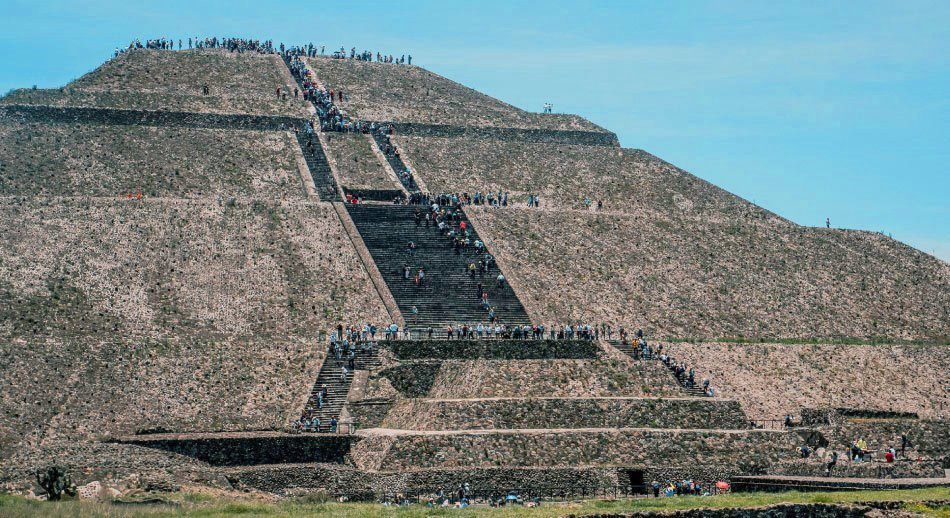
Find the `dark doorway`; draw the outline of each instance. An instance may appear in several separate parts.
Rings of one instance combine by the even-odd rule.
[[[627,469],[622,471],[628,483],[632,493],[641,493],[646,492],[646,487],[644,479],[644,472],[640,470]]]

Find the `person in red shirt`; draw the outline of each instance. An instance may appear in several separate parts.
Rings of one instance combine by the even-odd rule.
[[[885,461],[888,463],[893,463],[895,459],[894,455],[891,451],[887,451],[885,455]]]

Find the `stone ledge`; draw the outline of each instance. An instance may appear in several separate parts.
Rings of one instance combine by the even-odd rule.
[[[224,114],[188,112],[133,110],[103,108],[81,107],[61,107],[9,104],[0,107],[0,116],[7,116],[31,122],[66,123],[86,123],[126,125],[164,126],[239,130],[284,131],[289,127],[302,124],[305,119],[281,116]]]
[[[527,359],[591,359],[599,357],[600,349],[595,343],[582,341],[520,340],[443,340],[397,341],[381,342],[382,345],[391,350],[398,360],[443,359],[447,360],[458,359],[495,359],[504,360]]]
[[[684,428],[739,429],[747,427],[748,420],[736,401],[702,398],[693,399],[635,398],[607,397],[603,398],[499,398],[443,400],[435,399],[419,399],[398,401],[392,408],[380,427],[411,430],[471,430],[593,428]]]
[[[794,455],[796,442],[791,434],[758,430],[632,429],[581,429],[410,432],[388,429],[371,429],[357,432],[363,439],[353,446],[350,454],[360,469],[378,471],[395,471],[426,468],[551,467],[596,467],[647,464],[676,465],[713,465],[734,466],[738,472],[763,472],[767,466]]]
[[[231,433],[168,434],[154,434],[116,438],[111,442],[152,448],[167,451],[194,458],[214,466],[232,466],[266,464],[277,464],[287,462],[318,462],[341,463],[353,443],[360,440],[358,436],[344,435],[291,434],[277,432],[235,432]]]

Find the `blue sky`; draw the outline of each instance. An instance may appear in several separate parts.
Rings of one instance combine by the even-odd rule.
[[[881,231],[950,261],[950,1],[853,2],[705,2],[531,2],[485,1],[318,2],[289,4],[277,2],[81,2],[1,0],[0,7],[0,91],[33,85],[58,86],[92,69],[134,37],[240,35],[278,40],[412,53],[417,64],[520,107],[538,112],[544,102],[553,102],[556,111],[577,113],[617,133],[624,147],[643,148],[707,180],[804,225],[822,225],[829,216],[833,226]]]

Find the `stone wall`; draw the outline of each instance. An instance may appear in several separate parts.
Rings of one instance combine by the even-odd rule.
[[[466,141],[453,140],[452,142],[457,148],[477,145],[470,139],[487,139],[494,142],[479,143],[483,145],[494,145],[500,148],[503,144],[493,141],[504,141],[534,143],[547,145],[554,144],[619,147],[619,142],[615,134],[609,132],[543,129],[478,127],[470,126],[406,123],[394,124],[396,134],[401,136],[446,138],[455,139],[466,139]]]
[[[107,434],[130,434],[140,430],[202,431],[280,429],[300,414],[321,363],[323,346],[316,346],[315,335],[344,321],[388,323],[387,314],[331,208],[322,204],[240,200],[233,204],[204,200],[147,199],[134,201],[90,198],[7,198],[0,203],[0,378],[5,388],[0,394],[0,459],[22,449],[41,448],[58,440],[89,441]]]
[[[900,435],[906,433],[913,446],[909,455],[941,459],[950,458],[950,424],[945,418],[936,420],[900,419],[859,419],[853,418],[842,420],[825,432],[831,446],[842,449],[849,447],[852,441],[862,438],[868,443],[869,449],[881,452],[889,447],[900,449]],[[878,453],[878,458],[883,457],[883,453]]]
[[[352,117],[364,120],[466,126],[485,126],[590,131],[606,131],[578,116],[529,113],[416,66],[387,64],[349,60],[339,60],[320,57],[304,60],[315,72],[317,79],[335,92],[344,91],[344,101],[336,103]]]
[[[351,418],[358,429],[371,428],[380,427],[393,404],[390,400],[362,400],[348,403],[345,408]]]
[[[693,365],[702,376],[710,378],[722,397],[738,400],[751,419],[780,419],[786,414],[798,415],[800,409],[832,406],[908,412],[914,412],[926,417],[947,416],[950,409],[950,395],[947,391],[945,374],[950,367],[950,359],[944,346],[890,345],[830,345],[695,343],[674,343],[666,346],[672,356]]]
[[[193,458],[214,466],[233,466],[290,463],[342,463],[352,444],[360,439],[356,436],[302,433],[297,434],[263,433],[225,435],[219,434],[202,436],[193,434],[177,436],[173,434],[144,435],[139,437],[129,437],[116,440],[121,444],[128,444],[167,451]]]
[[[739,472],[735,465],[675,467],[638,466],[620,467],[550,467],[542,468],[520,467],[486,468],[482,467],[409,470],[398,472],[363,472],[347,466],[324,464],[305,464],[307,465],[255,466],[227,469],[228,477],[240,487],[249,487],[281,495],[291,495],[322,490],[334,495],[347,495],[350,499],[380,501],[401,495],[411,499],[433,497],[440,488],[447,493],[466,483],[470,485],[470,493],[476,501],[485,502],[488,497],[502,495],[513,489],[529,499],[537,495],[543,501],[553,498],[582,498],[597,497],[606,498],[643,493],[644,488],[631,486],[631,472],[641,472],[646,483],[688,479],[696,480],[710,486],[717,480],[724,480]]]
[[[875,462],[849,462],[846,454],[839,457],[839,461],[834,468],[833,476],[837,478],[943,478],[945,473],[940,461],[907,461],[899,460],[893,463]],[[826,461],[819,459],[794,459],[796,460],[781,462],[769,468],[769,475],[820,477],[826,476]]]
[[[356,133],[335,133],[331,132],[324,135],[324,149],[330,162],[333,166],[343,188],[349,191],[366,191],[377,190],[392,191],[394,195],[402,192],[396,181],[384,167],[371,147],[376,145],[368,136]],[[389,196],[388,201],[392,200],[394,196]]]
[[[704,221],[760,221],[783,225],[788,223],[773,214],[645,152],[598,145],[584,145],[580,142],[546,143],[513,140],[504,141],[482,138],[436,138],[413,134],[397,133],[396,141],[404,155],[410,158],[419,175],[432,192],[510,192],[509,205],[525,206],[528,193],[539,194],[541,209],[585,208],[585,197],[590,199],[595,208],[598,202],[604,202],[600,212],[650,215],[654,213],[685,218],[700,218]]]
[[[139,193],[148,198],[163,197],[196,199],[210,205],[235,198],[252,198],[271,201],[304,198],[304,193],[296,163],[297,143],[287,132],[241,131],[173,127],[121,126],[94,124],[50,124],[43,122],[16,122],[0,115],[0,195],[29,196],[91,196],[118,199]]]
[[[929,340],[943,344],[950,335],[950,264],[882,236],[864,232],[804,228],[739,219],[721,223],[684,217],[668,217],[634,206],[626,214],[566,210],[467,208],[476,228],[491,250],[534,321],[542,323],[583,322],[610,322],[643,329],[655,340],[694,338],[712,341],[719,337],[837,339],[844,337],[871,339]],[[844,369],[848,356],[832,352],[828,367]],[[854,368],[848,377],[873,377]],[[887,391],[875,390],[874,398],[883,397]],[[927,361],[910,369],[922,371]],[[936,380],[934,373],[925,373],[925,379]]]
[[[429,393],[436,378],[442,367],[442,361],[413,361],[387,368],[378,373],[375,377],[387,379],[391,385],[402,397],[415,398],[424,397]]]
[[[760,471],[777,461],[794,457],[796,443],[790,435],[783,432],[749,431],[645,430],[640,429],[528,431],[410,432],[377,434],[369,433],[353,447],[351,454],[359,469],[392,471],[429,468],[520,467],[614,466],[658,465],[663,466],[733,466],[745,472]]]
[[[47,440],[41,447],[19,448],[0,464],[0,487],[5,491],[39,491],[35,479],[35,470],[58,464],[67,469],[74,483],[81,485],[94,481],[140,479],[145,486],[152,485],[171,487],[186,485],[216,486],[230,489],[230,485],[218,470],[201,461],[171,452],[125,444],[68,440]]]
[[[158,126],[162,127],[270,131],[283,131],[302,126],[305,122],[304,118],[281,116],[234,114],[222,114],[193,112],[136,110],[96,107],[80,107],[21,104],[13,103],[11,98],[6,103],[0,104],[0,116],[26,123],[63,124],[85,124],[131,126]]]
[[[737,402],[707,398],[696,399],[624,398],[506,398],[500,399],[450,400],[417,399],[399,401],[393,406],[381,426],[385,428],[416,430],[541,429],[599,428],[676,428],[741,429],[748,427],[748,423]]]
[[[386,348],[392,351],[396,358],[402,360],[436,359],[453,360],[477,359],[516,360],[541,359],[571,359],[598,358],[601,349],[593,342],[581,341],[549,340],[499,340],[424,340],[418,341],[402,340],[382,343]]]
[[[276,55],[262,55],[255,53],[232,53],[222,49],[205,49],[170,52],[160,50],[138,49],[120,55],[67,85],[64,94],[54,91],[19,90],[11,96],[17,102],[78,106],[96,106],[126,109],[229,113],[244,113],[274,115],[308,116],[307,105],[302,99],[293,99],[291,77],[281,68],[285,66]],[[276,87],[289,94],[287,101],[276,99]],[[208,86],[210,90],[208,96],[202,93],[202,86]]]
[[[426,397],[437,399],[536,397],[675,397],[684,395],[670,374],[655,362],[643,362],[639,363],[605,359],[601,360],[531,360],[509,361],[486,360],[472,361],[444,361]]]

